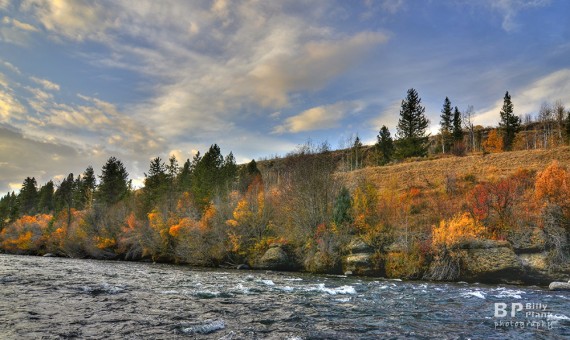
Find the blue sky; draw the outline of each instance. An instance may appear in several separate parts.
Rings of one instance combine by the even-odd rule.
[[[570,1],[558,0],[455,0],[443,1],[397,0],[185,1],[119,0],[115,1],[23,0],[0,0],[0,194],[20,187],[25,176],[35,176],[40,184],[52,179],[59,180],[70,172],[78,174],[91,164],[98,173],[107,158],[114,155],[124,162],[136,185],[140,185],[152,157],[176,155],[181,163],[198,150],[204,152],[211,143],[218,143],[225,154],[232,150],[239,162],[275,155],[283,155],[308,140],[329,142],[334,149],[356,134],[367,143],[373,143],[380,127],[385,123],[394,135],[401,101],[409,87],[417,89],[426,107],[432,131],[437,131],[441,107],[446,96],[462,110],[473,104],[478,125],[496,125],[505,90],[511,93],[517,115],[535,114],[543,102],[560,100],[570,107]]]

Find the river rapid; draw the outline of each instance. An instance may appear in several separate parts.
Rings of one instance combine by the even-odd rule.
[[[237,339],[393,339],[407,338],[428,339],[517,339],[526,338],[551,339],[570,338],[570,292],[553,292],[537,287],[499,286],[459,283],[402,282],[396,280],[257,271],[220,270],[161,264],[0,255],[0,339],[174,339],[178,338]]]

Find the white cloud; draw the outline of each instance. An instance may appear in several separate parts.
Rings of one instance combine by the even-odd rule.
[[[98,39],[110,27],[117,24],[107,19],[106,13],[101,3],[94,2],[83,0],[24,0],[21,6],[21,10],[34,12],[38,21],[44,26],[46,30],[58,33],[67,38],[79,41],[89,38],[92,39]],[[109,12],[113,10],[110,5],[106,8]]]
[[[2,74],[0,74],[0,84],[4,89],[0,88],[0,122],[7,122],[11,120],[11,119],[20,118],[26,113],[26,109],[24,107],[14,96],[10,91],[4,79]]]
[[[92,55],[92,62],[107,67],[125,68],[152,78],[152,94],[147,101],[127,109],[131,114],[145,120],[161,135],[175,137],[191,133],[196,138],[211,138],[212,134],[233,129],[245,111],[254,112],[270,108],[278,110],[289,105],[291,96],[305,90],[314,91],[319,90],[357,64],[366,53],[387,40],[387,35],[377,32],[356,32],[349,35],[339,34],[320,22],[327,18],[327,8],[334,8],[334,4],[318,3],[318,11],[302,5],[293,14],[288,6],[280,2],[238,1],[217,1],[204,6],[194,2],[172,2],[167,5],[153,1],[128,0],[103,4],[84,1],[51,3],[45,0],[26,0],[22,8],[33,15],[49,31],[63,37],[78,40],[92,39],[104,44],[112,51],[107,55]]]
[[[40,31],[37,28],[30,24],[22,22],[16,19],[5,16],[2,21],[4,24],[13,26],[14,27],[21,30],[31,32],[36,32]]]
[[[549,0],[487,0],[486,4],[492,9],[502,15],[503,19],[502,23],[502,27],[505,31],[509,32],[517,30],[519,26],[518,22],[516,21],[516,17],[519,12],[530,9],[534,8],[543,7],[548,5],[552,2]]]
[[[60,86],[59,85],[48,80],[35,77],[31,76],[30,79],[31,80],[36,83],[44,87],[44,89],[52,91],[58,91],[60,90]]]
[[[340,102],[330,105],[314,107],[304,111],[297,115],[287,118],[283,124],[275,127],[273,133],[294,133],[338,127],[342,119],[348,114],[358,109],[357,103]]]
[[[15,73],[20,74],[21,74],[21,72],[19,68],[12,64],[6,61],[0,60],[0,64],[1,64],[8,69]]]
[[[528,114],[536,115],[539,110],[542,103],[547,101],[551,103],[560,99],[566,107],[570,107],[570,69],[566,68],[551,73],[539,79],[520,89],[516,89],[509,92],[511,96],[514,107],[514,114],[521,116]],[[487,126],[496,126],[501,118],[499,114],[503,104],[503,99],[501,96],[492,107],[483,110],[477,114],[474,120],[476,124]]]

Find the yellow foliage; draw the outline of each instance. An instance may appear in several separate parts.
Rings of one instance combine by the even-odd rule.
[[[116,245],[116,240],[111,238],[97,236],[96,238],[95,236],[95,240],[97,248],[101,249],[105,249],[110,248]]]
[[[563,208],[570,208],[570,175],[568,171],[559,165],[557,161],[553,161],[546,169],[538,174],[535,183],[535,196],[539,201],[543,201],[551,204],[555,204]]]
[[[462,213],[464,214],[457,215],[449,220],[442,220],[439,226],[432,229],[432,245],[435,247],[440,247],[442,246],[451,247],[461,242],[466,240],[484,238],[486,230],[484,226],[477,221],[468,213]]]
[[[487,139],[483,142],[483,146],[486,151],[493,153],[498,153],[503,151],[504,149],[503,140],[497,129],[494,129],[489,132]]]

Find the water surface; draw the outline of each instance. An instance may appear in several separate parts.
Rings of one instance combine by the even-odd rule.
[[[0,339],[141,339],[209,338],[214,339],[373,339],[381,338],[456,339],[515,339],[528,338],[549,339],[570,338],[570,292],[551,292],[539,287],[493,286],[461,283],[455,284],[433,283],[272,272],[200,269],[173,265],[0,255]],[[509,314],[504,317],[495,317],[495,303],[506,304]],[[513,302],[516,310],[513,318],[510,313]]]

